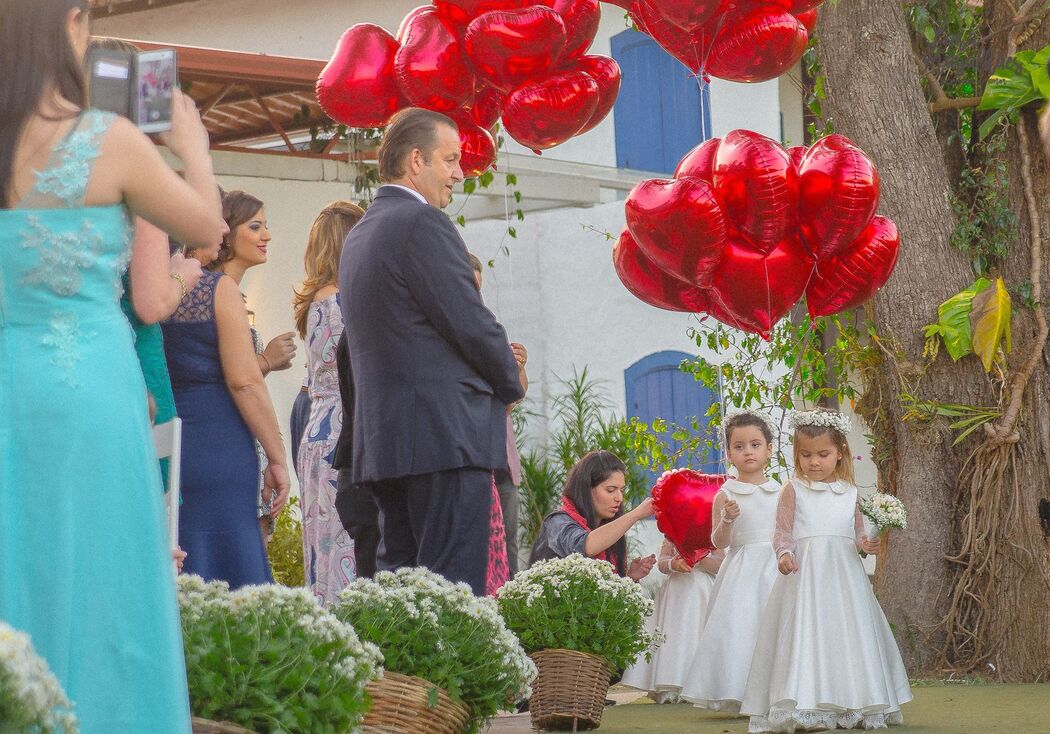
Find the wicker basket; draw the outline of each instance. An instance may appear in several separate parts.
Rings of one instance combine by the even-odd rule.
[[[437,705],[433,708],[428,706],[428,700],[434,686],[423,679],[386,671],[381,679],[368,683],[366,688],[373,704],[363,722],[363,733],[368,734],[461,734],[466,730],[470,717],[468,708],[452,701],[444,690],[437,689]]]
[[[255,732],[226,722],[218,722],[196,717],[192,717],[192,730],[193,734],[255,734]]]
[[[537,667],[539,674],[534,684],[529,706],[533,727],[538,729],[579,731],[599,728],[611,675],[608,665],[602,658],[586,653],[563,649],[545,649],[530,655]]]

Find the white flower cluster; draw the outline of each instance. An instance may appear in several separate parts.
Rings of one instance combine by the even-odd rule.
[[[0,622],[0,731],[25,732],[76,734],[79,729],[70,703],[57,679],[40,656],[34,651],[28,635]]]
[[[741,415],[746,415],[757,419],[763,422],[772,434],[776,434],[775,428],[770,422],[768,417],[754,411],[745,409],[730,409],[723,415],[722,422],[723,427],[732,419]]]
[[[844,436],[848,435],[852,428],[851,420],[846,416],[836,411],[818,409],[806,411],[790,411],[788,418],[789,428],[793,431],[802,426],[814,426],[831,428],[836,430]]]
[[[652,614],[654,603],[644,593],[639,585],[627,578],[619,576],[608,562],[589,558],[576,553],[563,558],[550,559],[538,562],[525,571],[521,572],[501,588],[498,595],[501,600],[521,600],[529,607],[549,590],[557,592],[566,590],[579,581],[587,580],[596,584],[598,593],[615,602],[640,605],[645,615]]]
[[[458,638],[467,630],[485,646],[492,658],[501,660],[504,679],[522,681],[522,687],[514,693],[524,699],[531,695],[530,683],[537,677],[537,671],[533,662],[526,654],[516,636],[507,628],[494,600],[488,597],[476,597],[466,583],[454,583],[424,568],[416,567],[376,573],[372,580],[359,579],[341,592],[336,606],[369,611],[370,615],[382,611],[390,620],[404,614],[414,623],[403,627],[406,635],[425,634],[436,650],[454,655],[458,649],[465,647]],[[448,615],[457,617],[470,624],[456,624]],[[413,647],[413,640],[405,639],[402,644],[407,648]]]
[[[898,497],[883,493],[874,493],[860,499],[859,506],[861,513],[870,520],[875,527],[875,534],[887,528],[907,529],[907,516],[906,509],[903,503]]]
[[[352,627],[342,622],[320,606],[310,591],[304,588],[291,588],[276,584],[245,586],[231,593],[226,582],[204,582],[200,577],[182,574],[178,578],[178,598],[184,627],[217,617],[232,628],[254,629],[262,642],[283,627],[294,631],[295,639],[285,641],[302,646],[302,651],[313,654],[315,666],[329,666],[349,683],[361,684],[382,675],[382,655],[376,646],[360,640]]]

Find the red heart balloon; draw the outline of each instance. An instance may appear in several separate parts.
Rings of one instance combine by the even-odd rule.
[[[666,310],[685,312],[697,312],[707,309],[708,303],[705,293],[665,273],[644,255],[627,227],[624,228],[612,252],[614,268],[623,285],[638,299],[649,305]]]
[[[872,297],[888,280],[896,264],[899,251],[899,235],[895,224],[887,218],[876,215],[859,238],[837,257],[818,263],[815,274],[806,290],[807,305],[810,315],[814,318],[853,309]]]
[[[496,158],[496,146],[491,134],[485,129],[473,122],[469,115],[462,112],[458,112],[452,115],[458,126],[461,148],[461,158],[460,165],[465,177],[479,176],[494,165]]]
[[[711,75],[727,80],[741,82],[760,82],[776,78],[786,72],[802,57],[808,42],[808,33],[804,25],[793,15],[771,5],[744,12],[737,11],[728,15],[714,42],[707,60],[706,69]]]
[[[815,30],[818,19],[818,11],[814,9],[795,14],[799,21],[806,29],[809,36],[811,36]]]
[[[457,27],[464,27],[477,17],[485,13],[498,10],[511,10],[523,8],[531,4],[531,0],[434,0],[433,4],[441,16]]]
[[[598,104],[587,122],[576,135],[582,134],[596,127],[611,111],[617,98],[621,82],[621,71],[617,62],[610,57],[601,55],[584,55],[564,69],[582,71],[595,80],[598,85]]]
[[[834,134],[820,139],[809,148],[798,167],[798,183],[800,210],[799,218],[802,240],[819,261],[836,255],[858,238],[876,212],[879,199],[879,178],[872,160],[843,135]]]
[[[687,32],[691,33],[698,30],[722,8],[724,0],[653,0],[653,6],[663,18]]]
[[[567,39],[563,57],[568,58],[579,56],[587,51],[595,36],[599,26],[601,12],[599,0],[541,0],[541,4],[551,8],[562,18],[566,29]]]
[[[707,54],[707,50],[717,34],[720,17],[716,16],[695,32],[687,32],[664,17],[645,0],[636,0],[627,13],[637,27],[652,38],[666,51],[682,63],[695,74],[699,73]]]
[[[502,113],[504,102],[504,97],[496,88],[487,86],[476,91],[473,102],[468,111],[470,119],[479,126],[487,130],[493,127],[499,119]]]
[[[718,314],[712,314],[729,325],[758,334],[767,339],[773,324],[789,312],[802,295],[813,270],[813,260],[794,236],[786,238],[766,256],[755,251],[750,245],[729,236],[721,265],[715,271],[711,280],[714,293],[709,297],[732,319],[727,321]]]
[[[803,157],[808,150],[807,146],[803,145],[798,145],[788,148],[788,154],[792,164],[797,171]]]
[[[434,5],[426,5],[418,6],[407,13],[399,24],[395,37],[399,45],[403,44],[407,30],[412,23],[418,16],[431,13],[435,11]]]
[[[474,77],[459,41],[449,25],[439,16],[435,9],[415,9],[399,33],[401,44],[394,59],[394,72],[401,90],[414,105],[441,112],[448,112],[458,108],[472,96],[474,88]]]
[[[470,22],[464,35],[464,47],[478,74],[482,76],[493,86],[507,92],[540,79],[556,66],[561,57],[566,41],[566,29],[561,17],[550,8],[539,5],[517,10],[487,12]]]
[[[578,133],[591,118],[599,102],[599,88],[597,82],[586,73],[579,71],[557,73],[540,82],[517,89],[507,99],[503,115],[503,122],[508,134],[521,144],[534,150],[546,149],[564,142]]]
[[[718,146],[715,158],[712,182],[723,205],[727,219],[747,236],[754,248],[761,253],[768,253],[797,228],[798,196],[798,176],[785,149],[774,140],[749,130],[734,130],[727,134]]]
[[[715,496],[727,478],[723,475],[704,474],[690,470],[677,470],[664,473],[652,490],[652,501],[658,529],[675,547],[686,562],[692,565],[714,548],[711,542],[712,522],[712,512]]]
[[[641,181],[628,195],[625,205],[627,226],[646,257],[671,275],[700,287],[706,286],[722,258],[727,229],[721,207],[707,182],[694,177],[682,177],[674,180],[652,179]]]
[[[343,34],[330,60],[321,72],[316,85],[316,96],[321,107],[333,120],[352,127],[381,127],[398,110],[408,106],[399,89],[394,76],[394,60],[398,47],[396,40],[385,29],[370,23],[360,23],[351,27]]]
[[[683,157],[674,172],[674,177],[691,176],[712,183],[715,156],[721,141],[717,138],[712,138],[695,147]]]

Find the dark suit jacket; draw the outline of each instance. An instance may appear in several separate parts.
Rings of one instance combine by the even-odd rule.
[[[480,300],[464,241],[445,213],[397,187],[384,186],[345,242],[340,263],[339,284],[352,373],[354,396],[352,482],[369,482],[467,467],[506,468],[505,407],[524,396],[505,330]]]
[[[353,391],[346,332],[344,331],[337,344],[336,361],[343,417],[341,431],[336,444],[332,460],[332,467],[338,470],[349,470],[352,464]]]

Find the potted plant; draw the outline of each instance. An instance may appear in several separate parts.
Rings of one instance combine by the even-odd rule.
[[[0,621],[0,732],[24,732],[76,734],[79,729],[72,705],[45,661],[35,652],[28,635]]]
[[[621,671],[643,653],[648,657],[658,644],[660,635],[646,631],[645,618],[653,612],[653,603],[637,583],[619,576],[607,562],[574,554],[565,558],[539,562],[504,585],[497,595],[499,608],[510,630],[515,633],[536,664],[539,672],[529,703],[533,726],[544,729],[591,729],[599,726],[612,672]]]
[[[383,679],[368,686],[374,705],[364,721],[366,732],[370,726],[383,731],[428,734],[475,732],[493,715],[529,694],[529,685],[537,672],[516,638],[508,631],[492,599],[475,597],[466,584],[453,584],[422,567],[377,573],[374,580],[359,579],[345,589],[331,609],[336,616],[354,627],[361,639],[378,646],[385,658]]]
[[[235,731],[272,732],[307,731],[318,734],[343,734],[358,728],[367,708],[366,684],[381,674],[381,656],[374,646],[360,641],[353,629],[319,606],[308,590],[274,585],[250,586],[231,592],[223,581],[206,583],[197,576],[179,576],[178,587],[191,705],[195,732],[231,732]]]

